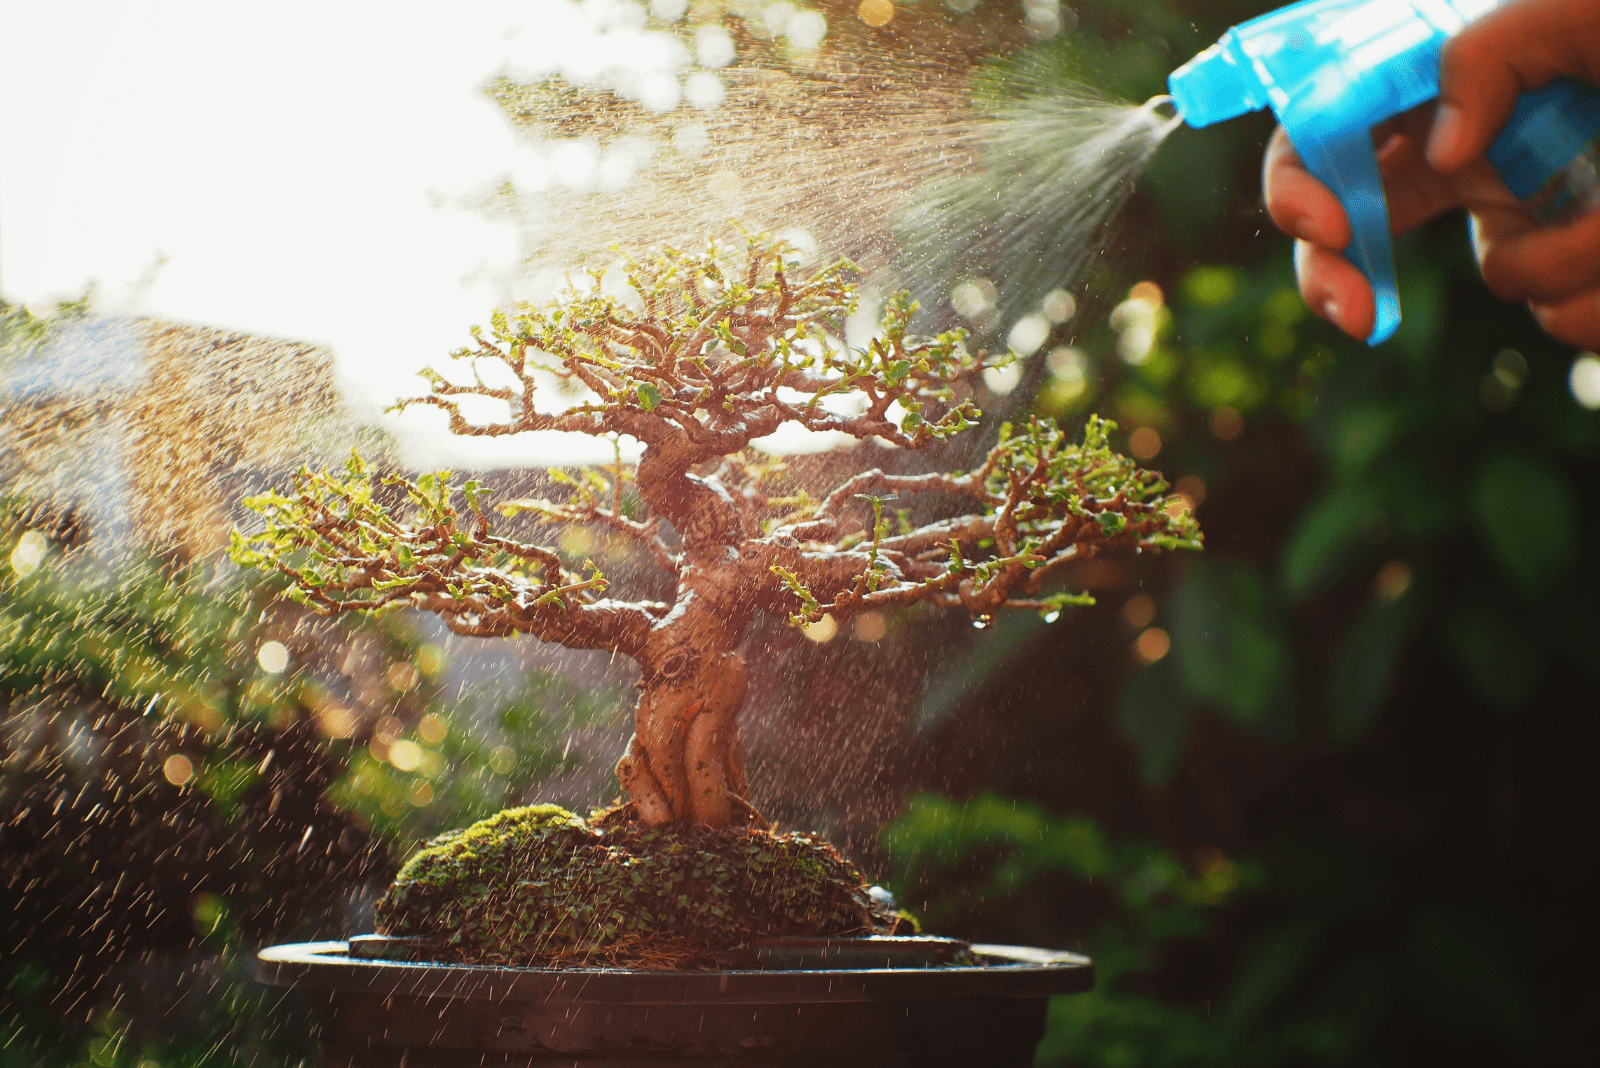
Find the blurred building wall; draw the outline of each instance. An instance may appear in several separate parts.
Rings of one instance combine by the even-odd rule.
[[[134,318],[90,318],[64,326],[36,350],[0,370],[0,487],[83,520],[92,544],[108,555],[137,548],[196,560],[225,546],[239,497],[264,487],[267,477],[322,449],[344,420],[334,380],[332,353],[324,346],[197,326]]]

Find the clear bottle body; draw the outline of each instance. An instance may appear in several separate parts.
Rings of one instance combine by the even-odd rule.
[[[1554,226],[1568,223],[1600,206],[1600,139],[1597,139],[1554,174],[1536,191],[1524,201],[1537,218],[1547,225]]]

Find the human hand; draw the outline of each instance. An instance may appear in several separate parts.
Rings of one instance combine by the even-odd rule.
[[[1509,193],[1483,155],[1511,114],[1519,95],[1565,74],[1600,84],[1600,0],[1520,0],[1485,16],[1445,45],[1441,67],[1441,92],[1437,103],[1399,117],[1373,131],[1393,230],[1399,234],[1450,208],[1465,206],[1471,218],[1474,249],[1486,283],[1502,299],[1527,301],[1546,332],[1579,347],[1600,347],[1600,210],[1561,227],[1544,227]],[[1266,153],[1263,184],[1268,211],[1276,224],[1296,239],[1296,269],[1303,295],[1313,309],[1353,337],[1366,338],[1376,313],[1371,285],[1340,252],[1351,241],[1350,223],[1339,200],[1306,170],[1281,127],[1274,135]]]

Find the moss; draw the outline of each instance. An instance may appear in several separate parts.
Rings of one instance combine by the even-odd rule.
[[[774,833],[762,829],[676,825],[652,828],[627,822],[593,824],[557,806],[541,805],[510,810],[432,840],[408,860],[377,907],[378,930],[388,935],[425,937],[435,959],[515,965],[598,963],[653,967],[724,966],[753,940],[789,935],[843,935],[887,932],[895,918],[875,915],[860,873],[825,841],[803,833]]]

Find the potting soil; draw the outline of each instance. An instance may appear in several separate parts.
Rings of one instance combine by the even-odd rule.
[[[871,900],[861,874],[828,843],[812,835],[749,827],[647,826],[614,816],[593,823],[552,804],[512,809],[432,840],[408,860],[375,910],[380,934],[425,938],[428,957],[441,961],[541,967],[612,965],[653,969],[736,967],[754,940],[791,935],[859,935],[892,933],[898,920]]]

